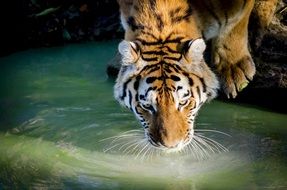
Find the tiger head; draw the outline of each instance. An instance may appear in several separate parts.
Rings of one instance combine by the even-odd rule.
[[[157,47],[154,49],[149,49],[143,44],[137,41],[122,41],[119,45],[119,51],[122,57],[122,64],[114,89],[114,94],[117,101],[124,106],[130,109],[141,123],[145,131],[145,137],[155,147],[165,150],[172,150],[176,151],[180,150],[192,140],[194,132],[194,120],[200,107],[207,101],[213,99],[216,95],[218,87],[218,80],[214,74],[204,62],[203,55],[206,45],[202,39],[187,41],[178,47],[177,50],[172,50],[166,46]]]

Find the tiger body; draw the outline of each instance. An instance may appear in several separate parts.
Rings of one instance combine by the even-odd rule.
[[[144,127],[146,136],[149,142],[156,147],[166,149],[180,150],[191,141],[194,133],[193,125],[196,114],[202,105],[215,97],[220,83],[227,96],[235,97],[240,90],[246,86],[255,73],[255,67],[248,49],[248,33],[247,28],[250,14],[254,6],[254,0],[176,0],[118,0],[120,7],[122,24],[125,30],[125,40],[119,44],[119,51],[122,57],[122,63],[114,90],[115,98],[134,113]],[[212,38],[212,59],[218,78],[205,63],[203,53],[206,47],[205,41]],[[267,16],[272,15],[270,10]],[[273,2],[277,4],[275,0],[268,0]],[[275,5],[269,8],[274,9]]]

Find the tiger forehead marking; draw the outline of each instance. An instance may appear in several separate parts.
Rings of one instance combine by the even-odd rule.
[[[165,98],[166,97],[177,104],[179,97],[180,99],[184,90],[190,94],[190,89],[193,84],[192,79],[187,77],[188,74],[184,74],[180,75],[180,73],[175,72],[175,68],[177,72],[179,70],[171,65],[169,66],[166,64],[155,65],[156,70],[153,68],[146,70],[143,74],[143,79],[140,84],[138,92],[139,92],[139,100],[148,101],[148,100],[153,103],[155,107],[158,105],[164,104]],[[153,73],[150,73],[150,70],[153,70]]]

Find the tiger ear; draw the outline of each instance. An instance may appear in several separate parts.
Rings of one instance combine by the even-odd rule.
[[[138,45],[134,42],[124,40],[119,44],[118,49],[119,52],[122,56],[122,64],[127,65],[135,63],[138,60],[139,56],[139,49]]]
[[[187,47],[186,53],[186,57],[189,63],[200,63],[203,59],[203,53],[206,47],[206,45],[203,39],[201,38],[193,40],[192,40],[188,42]]]

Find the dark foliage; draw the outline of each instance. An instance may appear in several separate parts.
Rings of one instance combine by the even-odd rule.
[[[1,42],[1,48],[0,55],[5,55],[15,51],[32,47],[48,46],[61,45],[68,42],[79,42],[93,40],[100,40],[113,38],[123,36],[123,32],[119,22],[119,15],[117,2],[114,0],[104,0],[100,1],[94,0],[12,0],[3,4],[2,3],[1,18],[1,34],[0,38]]]

